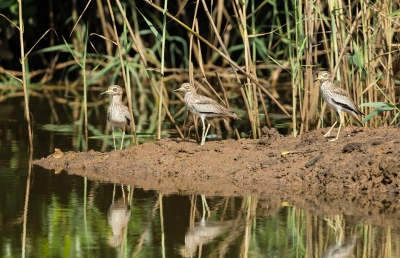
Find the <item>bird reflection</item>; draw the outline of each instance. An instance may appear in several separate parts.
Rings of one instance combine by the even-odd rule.
[[[204,195],[201,196],[203,210],[203,214],[200,222],[193,223],[193,226],[189,227],[185,235],[185,246],[181,246],[179,249],[180,254],[184,257],[193,257],[196,253],[198,248],[200,248],[198,257],[201,257],[202,246],[211,242],[216,238],[229,230],[234,230],[231,228],[235,227],[237,222],[233,220],[225,221],[208,221],[210,214],[210,210],[207,204],[206,199]],[[208,216],[205,215],[208,213]]]
[[[343,241],[338,241],[336,244],[328,246],[324,254],[323,258],[341,258],[352,257],[352,256],[356,241],[356,235],[355,237],[354,235],[347,238]]]
[[[206,221],[202,218],[200,222],[195,223],[193,227],[188,229],[187,233],[185,235],[185,245],[183,249],[182,247],[181,254],[184,257],[192,257],[197,251],[198,247],[209,243],[213,241],[217,237],[225,233],[228,229],[232,227],[235,221]]]
[[[115,247],[121,245],[124,235],[125,229],[127,225],[130,220],[131,214],[130,205],[126,203],[125,198],[122,197],[116,201],[112,203],[108,211],[108,217],[107,215],[108,222],[112,229],[113,235],[109,237],[108,242],[110,246]]]

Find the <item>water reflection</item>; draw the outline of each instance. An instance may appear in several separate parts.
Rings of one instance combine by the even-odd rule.
[[[184,248],[181,252],[182,257],[193,257],[197,251],[198,247],[200,249],[198,256],[201,257],[201,250],[203,246],[208,244],[215,240],[218,237],[225,233],[234,225],[234,221],[205,221],[203,218],[200,222],[196,222],[193,227],[189,228],[185,235],[185,244]],[[232,230],[236,230],[233,227]]]
[[[328,246],[323,256],[323,258],[341,258],[352,257],[356,242],[356,237],[354,236],[350,236],[347,238],[343,240],[345,241],[340,240],[335,244]]]
[[[195,257],[196,252],[198,252],[198,257],[202,257],[202,251],[203,245],[206,245],[214,241],[218,237],[224,234],[229,230],[232,233],[231,236],[226,238],[229,242],[234,239],[238,231],[238,227],[242,224],[240,220],[223,220],[224,218],[222,216],[220,221],[210,221],[211,212],[207,203],[205,195],[201,195],[202,207],[202,216],[200,221],[193,224],[191,220],[190,226],[185,234],[185,245],[179,248],[179,253],[184,257]],[[225,248],[217,249],[220,256],[226,253],[224,249]],[[191,201],[191,211],[196,212],[195,206],[195,202]],[[195,214],[191,214],[190,218],[194,218],[197,216]],[[191,199],[194,200],[195,196],[191,196]],[[222,247],[226,247],[225,243]]]
[[[335,242],[327,247],[324,253],[323,258],[340,258],[351,257],[356,243],[356,236],[352,234],[345,238],[345,221],[342,215],[334,215],[325,217],[325,221],[327,222],[328,226],[334,233],[335,238]]]
[[[125,198],[125,193],[123,185],[121,185],[123,196],[116,201],[114,200],[115,194],[113,194],[113,199],[107,214],[107,219],[109,224],[112,229],[113,235],[109,237],[108,242],[111,247],[115,247],[120,246],[123,241],[126,232],[126,228],[131,217],[131,212],[129,203],[127,198]],[[116,186],[114,183],[114,193]],[[131,197],[129,200],[132,201]]]
[[[174,194],[165,195],[160,192],[145,190],[133,185],[114,184],[68,175],[64,170],[57,174],[38,167],[28,167],[29,157],[19,148],[10,148],[16,143],[11,142],[0,146],[0,152],[8,154],[0,156],[0,222],[0,257],[96,257],[355,257],[400,257],[400,234],[397,214],[382,210],[372,219],[343,214],[337,206],[325,211],[320,202],[317,208],[302,209],[273,196],[244,195],[240,196],[217,196]],[[17,167],[12,161],[16,156],[20,160]]]
[[[64,172],[57,174],[36,168],[31,177],[29,196],[29,209],[25,209],[24,194],[13,201],[6,200],[0,203],[0,257],[19,257],[24,250],[26,257],[59,257],[60,252],[66,257],[336,257],[399,257],[399,245],[400,233],[398,229],[368,225],[352,217],[339,214],[333,215],[320,215],[283,203],[276,207],[275,201],[251,196],[234,197],[208,196],[193,194],[188,196],[176,195],[165,196],[152,191],[145,191],[124,185],[104,183],[88,180],[85,188],[85,179],[74,176],[69,176]],[[4,178],[0,177],[1,189],[5,189]],[[21,219],[24,209],[27,211],[25,220]],[[13,185],[8,191],[19,192]],[[25,240],[26,246],[20,248]]]

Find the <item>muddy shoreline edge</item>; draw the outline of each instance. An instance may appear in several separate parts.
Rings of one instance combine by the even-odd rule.
[[[114,151],[103,153],[92,150],[86,153],[80,152],[56,152],[46,157],[32,162],[46,169],[54,169],[57,173],[64,170],[68,173],[106,182],[121,183],[166,194],[203,194],[209,196],[239,196],[252,195],[270,202],[269,207],[278,208],[283,201],[317,213],[342,213],[371,219],[384,210],[389,213],[387,220],[378,223],[397,227],[400,223],[396,210],[400,209],[399,195],[400,151],[400,129],[395,127],[381,128],[358,128],[350,126],[345,127],[338,142],[329,142],[323,136],[327,129],[311,131],[297,138],[281,135],[274,129],[263,128],[263,138],[255,140],[251,139],[212,141],[207,142],[205,146],[199,146],[194,140],[170,139],[163,139],[156,142],[129,147],[121,151]]]

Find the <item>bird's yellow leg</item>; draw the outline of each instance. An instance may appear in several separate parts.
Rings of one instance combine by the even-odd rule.
[[[330,136],[330,134],[332,130],[335,126],[337,122],[337,119],[333,125],[329,130],[324,136],[325,138]]]
[[[344,121],[344,119],[342,114],[343,114],[341,111],[339,118],[340,116],[340,122],[337,135],[336,138],[330,140],[330,141],[334,141],[338,140],[340,133],[341,128]]]
[[[114,149],[116,150],[116,146],[115,137],[114,131],[113,129],[112,133],[114,145]]]
[[[202,131],[202,136],[201,145],[204,145],[205,143],[205,124],[203,118],[202,121],[203,126]]]
[[[122,150],[123,146],[125,131],[125,127],[122,131],[122,139],[121,146],[120,150]]]
[[[211,213],[210,215],[210,210],[208,205],[206,199],[205,195],[201,195],[203,209],[203,213],[202,220],[206,219],[205,218],[206,213],[208,212],[208,217],[210,217]]]
[[[207,128],[205,132],[205,136],[204,134],[205,139],[206,139],[209,129],[211,125],[212,124],[208,123]]]

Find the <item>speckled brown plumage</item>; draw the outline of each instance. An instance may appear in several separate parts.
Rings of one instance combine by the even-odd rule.
[[[335,138],[330,141],[336,141],[339,136],[341,127],[344,126],[344,120],[342,116],[342,110],[354,118],[361,126],[362,124],[361,120],[358,117],[358,115],[364,115],[356,105],[349,95],[345,90],[334,85],[330,80],[330,73],[326,71],[318,72],[318,77],[314,81],[320,80],[322,84],[321,83],[320,89],[320,93],[327,105],[331,108],[339,115],[340,123],[338,131],[336,138]],[[329,136],[331,131],[337,123],[337,120],[330,129],[324,136],[327,137]]]
[[[124,137],[126,128],[130,125],[130,113],[128,108],[124,103],[123,105],[122,99],[123,91],[121,87],[117,85],[109,86],[108,90],[100,94],[107,94],[112,95],[112,101],[107,111],[107,118],[110,123],[112,130],[113,137],[114,143],[114,149],[116,150],[114,127],[122,129],[122,135],[121,150],[123,146]]]
[[[192,113],[197,115],[201,118],[203,126],[202,138],[201,145],[205,145],[205,139],[209,129],[210,125],[209,123],[206,130],[204,120],[208,117],[230,117],[236,119],[238,119],[237,115],[227,108],[219,104],[211,98],[201,95],[197,94],[195,87],[190,83],[183,83],[180,88],[175,90],[175,92],[181,91],[185,93],[184,100],[186,106],[188,110]]]

